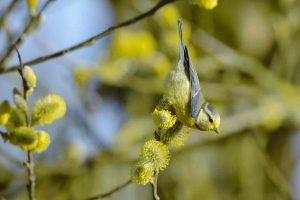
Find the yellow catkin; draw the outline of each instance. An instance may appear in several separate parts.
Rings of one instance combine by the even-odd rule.
[[[131,171],[131,180],[135,183],[136,183],[140,184],[145,185],[153,180],[154,174],[154,170],[151,166],[146,164],[139,160],[132,166]]]
[[[38,142],[38,139],[37,134],[32,128],[26,127],[20,127],[15,129],[9,134],[8,138],[11,144],[13,144],[23,149],[24,150],[31,150],[35,148]]]
[[[28,66],[24,66],[23,72],[25,80],[26,80],[29,87],[31,88],[35,88],[36,86],[37,79],[35,74],[33,70]]]
[[[27,0],[27,4],[29,9],[29,12],[31,16],[35,16],[36,15],[36,11],[39,3],[39,0]]]
[[[6,101],[3,101],[0,105],[0,125],[5,125],[7,122],[10,116],[10,107],[9,102],[5,100]]]
[[[175,115],[172,115],[170,111],[166,110],[161,110],[155,109],[153,113],[152,114],[153,119],[156,125],[160,128],[167,128],[165,129],[172,127],[175,123],[177,119]]]
[[[195,3],[201,7],[206,8],[204,9],[210,10],[214,9],[217,5],[218,4],[218,0],[194,0]]]
[[[178,147],[183,146],[185,142],[188,138],[190,135],[191,131],[192,130],[188,127],[183,126],[183,127],[173,134],[172,137],[169,138],[168,144],[174,147]]]
[[[161,142],[157,141],[154,139],[150,139],[143,144],[141,152],[140,160],[141,160],[145,163],[149,164],[153,169],[157,171],[164,170],[167,166],[169,164],[170,156],[170,152],[167,146]]]
[[[76,82],[78,85],[79,86],[86,86],[90,80],[93,74],[92,70],[86,67],[83,67],[75,69],[74,74],[74,78]]]
[[[6,124],[5,123],[5,128],[10,132],[11,132],[15,129],[24,126],[26,126],[26,115],[23,111],[19,109],[14,106],[11,106],[10,116]]]
[[[32,124],[37,125],[41,125],[50,124],[54,121],[64,116],[66,112],[66,104],[64,100],[61,96],[53,94],[50,94],[45,97],[40,99],[35,102],[32,114]]]
[[[151,54],[156,50],[156,42],[152,35],[148,32],[140,30],[133,30],[123,29],[125,30],[118,31],[114,36],[112,40],[112,51],[115,56],[119,58],[119,57],[138,58],[145,58]]]
[[[177,7],[175,5],[171,4],[168,5],[163,7],[161,11],[161,12],[158,13],[157,17],[158,23],[159,23],[164,27],[172,27],[176,28],[176,23],[173,22],[177,20],[180,18],[180,14]]]
[[[28,111],[28,105],[25,99],[20,94],[16,93],[14,93],[13,98],[14,102],[18,109],[22,110],[25,113],[29,112]]]
[[[37,144],[33,150],[38,153],[40,153],[46,150],[48,147],[50,143],[50,137],[48,133],[44,131],[36,131],[37,135],[37,142],[38,140]]]

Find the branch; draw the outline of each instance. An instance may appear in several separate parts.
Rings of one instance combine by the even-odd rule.
[[[141,14],[126,21],[120,23],[114,26],[109,27],[109,28],[102,32],[88,39],[70,47],[51,54],[39,57],[24,63],[24,65],[30,65],[30,66],[38,64],[58,57],[63,56],[71,52],[81,48],[89,46],[93,44],[98,40],[110,34],[114,31],[123,27],[125,27],[135,23],[147,17],[151,16],[155,14],[157,10],[170,3],[177,1],[178,0],[161,0],[161,1],[157,3],[154,7],[144,13]],[[6,70],[5,70],[1,72],[0,70],[0,74],[11,72],[17,70],[18,66],[10,66],[12,67],[7,67]]]
[[[120,190],[124,188],[133,182],[130,181],[132,180],[129,180],[123,184],[119,186],[118,186],[110,191],[106,193],[94,196],[94,197],[87,198],[86,200],[95,200],[104,198],[109,196]]]
[[[25,163],[24,164],[27,169],[28,177],[28,185],[27,183],[28,196],[30,200],[34,200],[36,199],[35,192],[35,180],[36,180],[34,168],[33,152],[31,151],[27,151],[27,162]]]
[[[0,73],[4,71],[5,71],[5,67],[2,67],[8,62],[12,55],[14,51],[15,46],[20,46],[24,41],[26,37],[31,31],[33,27],[34,27],[36,23],[35,23],[41,16],[41,15],[44,11],[49,5],[53,0],[48,0],[43,6],[40,11],[36,16],[32,17],[30,17],[29,21],[24,30],[22,34],[17,39],[8,49],[0,62]],[[16,66],[15,69],[16,71],[18,68],[18,66]]]
[[[30,150],[28,150],[27,153],[27,162],[24,163],[25,167],[27,168],[28,178],[27,191],[28,189],[28,196],[30,200],[36,200],[35,192],[35,188],[36,182],[35,183],[36,178],[34,168],[34,163],[33,152]],[[22,59],[20,54],[16,45],[13,46],[13,47],[16,51],[18,56],[19,62],[19,66],[18,71],[20,75],[22,80],[23,90],[23,95],[26,102],[27,104],[27,92],[30,88],[24,76],[23,70],[24,66],[22,62]],[[30,127],[30,123],[28,114],[26,114],[26,124],[29,128]],[[46,4],[49,2],[50,2],[49,0]]]
[[[154,181],[155,182],[151,183],[153,195],[153,200],[160,200],[160,197],[158,196],[157,189],[158,176],[159,172],[155,172],[155,176]]]
[[[8,7],[4,12],[0,19],[0,27],[2,28],[4,26],[8,16],[9,16],[9,15],[13,10],[17,4],[17,3],[21,1],[18,0],[13,0]]]

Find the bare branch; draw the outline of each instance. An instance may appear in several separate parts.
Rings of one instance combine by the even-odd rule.
[[[27,151],[27,162],[25,163],[24,164],[27,169],[28,177],[28,185],[27,183],[28,196],[30,200],[34,200],[36,199],[35,192],[36,178],[34,168],[33,152],[31,151]]]
[[[43,6],[37,15],[33,17],[30,17],[29,21],[20,37],[10,46],[4,55],[1,61],[0,62],[0,73],[5,70],[4,65],[8,62],[12,55],[15,47],[13,46],[20,46],[24,41],[26,37],[30,32],[35,25],[35,22],[40,18],[42,14],[45,10],[50,4],[53,0],[48,0]],[[17,70],[18,66],[17,65],[15,70]]]
[[[24,163],[24,165],[27,169],[28,177],[28,185],[27,183],[28,196],[30,200],[36,200],[35,189],[36,181],[35,183],[36,178],[34,168],[34,163],[33,152],[29,150],[27,152],[27,162]],[[21,56],[18,49],[16,45],[13,45],[13,47],[16,51],[18,55],[19,63],[19,67],[18,71],[22,79],[23,89],[24,89],[23,94],[24,98],[26,101],[27,103],[27,92],[30,88],[24,76],[23,71],[23,64]],[[28,114],[26,116],[26,124],[29,128],[30,126],[30,124]]]
[[[18,71],[20,76],[21,76],[23,88],[23,96],[26,101],[27,97],[26,95],[29,88],[28,84],[24,76],[23,71],[24,66],[22,60],[21,56],[17,47],[14,44],[14,47],[17,53],[19,61],[19,66]],[[27,122],[28,124],[28,120],[26,120]]]
[[[93,44],[98,40],[110,34],[114,31],[123,27],[125,27],[135,23],[143,19],[153,15],[155,14],[157,10],[170,3],[177,1],[178,0],[162,0],[159,2],[153,7],[149,10],[141,14],[126,21],[120,23],[114,26],[109,27],[109,28],[102,32],[88,39],[70,47],[51,54],[39,57],[24,63],[24,65],[30,65],[30,66],[38,64],[58,57],[63,56],[71,52],[81,48],[89,46]],[[6,73],[10,72],[15,71],[17,70],[18,66],[13,66],[5,68],[5,69],[7,69],[1,72],[0,70],[0,74],[2,73]]]
[[[94,196],[94,197],[87,198],[86,200],[96,200],[104,198],[109,196],[120,190],[124,188],[133,182],[130,181],[132,180],[129,180],[123,184],[119,186],[118,186],[110,191],[106,193]]]
[[[17,4],[17,3],[21,1],[17,0],[13,0],[4,12],[0,19],[0,27],[2,28],[4,26],[8,16],[9,16],[9,15],[13,10]]]

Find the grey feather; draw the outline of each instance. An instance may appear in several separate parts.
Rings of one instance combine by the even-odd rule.
[[[182,21],[178,20],[179,38],[179,44],[180,42],[179,49],[179,59],[182,64],[183,64],[186,75],[189,80],[190,84],[190,109],[191,117],[192,117],[196,120],[202,105],[205,101],[203,97],[201,92],[200,85],[197,73],[194,67],[190,58],[188,50],[183,41],[183,25]]]
[[[198,77],[197,73],[191,61],[188,51],[187,47],[185,45],[184,52],[184,65],[187,70],[189,75],[190,87],[190,104],[191,102],[190,108],[192,117],[196,120],[203,103],[204,103],[204,99],[202,95],[202,94]]]

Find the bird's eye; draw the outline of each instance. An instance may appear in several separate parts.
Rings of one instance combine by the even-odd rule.
[[[209,122],[212,123],[213,123],[213,119],[209,117]]]

